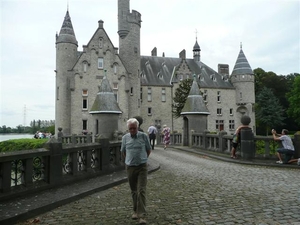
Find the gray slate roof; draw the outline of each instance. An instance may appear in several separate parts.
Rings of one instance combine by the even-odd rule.
[[[252,70],[242,49],[243,48],[241,48],[236,62],[233,70],[231,76],[234,75],[243,75],[247,74],[254,75],[253,71]]]
[[[78,47],[78,42],[77,42],[75,34],[73,28],[70,16],[68,11],[67,11],[64,19],[63,24],[60,31],[59,36],[57,36],[56,43],[72,43],[77,45]]]
[[[141,84],[145,86],[162,86],[171,85],[171,81],[175,83],[180,81],[179,78],[175,74],[177,67],[181,65],[182,59],[180,58],[163,57],[151,56],[141,56]],[[229,81],[227,76],[224,76],[218,73],[208,66],[201,62],[195,62],[194,59],[186,59],[187,64],[191,71],[191,75],[194,74],[196,75],[196,80],[198,84],[202,88],[227,88],[234,89],[233,85]],[[190,78],[192,79],[192,75]]]
[[[193,82],[188,96],[184,106],[182,110],[181,115],[196,114],[206,114],[206,115],[210,114],[208,109],[207,108],[199,89],[196,79],[196,77],[194,77],[194,81]]]
[[[120,114],[122,113],[117,102],[115,97],[108,80],[107,79],[105,75],[99,88],[99,92],[98,92],[94,103],[91,109],[90,114],[98,114],[103,113]]]

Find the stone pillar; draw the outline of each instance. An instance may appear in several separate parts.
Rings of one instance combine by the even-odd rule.
[[[223,138],[223,136],[227,134],[227,132],[223,130],[219,132],[219,151],[222,152],[226,151],[226,139]]]
[[[46,178],[47,179],[49,184],[60,184],[62,181],[62,164],[63,166],[62,157],[62,143],[58,143],[54,141],[56,140],[52,140],[52,142],[47,143],[45,146],[45,148],[49,149],[50,153],[48,164],[47,167],[48,165],[49,170],[45,170],[49,172],[48,174],[45,174]]]
[[[299,130],[296,134],[295,132],[294,139],[294,145],[295,149],[294,158],[297,159],[295,158],[300,158],[300,133]]]
[[[241,155],[242,159],[249,160],[253,160],[255,157],[255,153],[256,151],[254,143],[254,135],[251,128],[249,127],[244,127],[240,129],[241,147]],[[249,125],[251,121],[251,118],[248,116],[243,116],[241,119],[241,123],[244,125]]]

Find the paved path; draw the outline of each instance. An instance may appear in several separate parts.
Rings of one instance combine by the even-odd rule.
[[[190,224],[195,225],[230,224],[259,224],[264,225],[289,224],[300,225],[300,195],[299,180],[300,176],[298,168],[283,168],[236,164],[213,159],[205,156],[171,149],[165,151],[160,147],[152,152],[150,158],[160,163],[160,170],[150,174],[148,178],[148,211],[147,224],[164,225],[174,224],[183,225]],[[101,191],[18,224],[29,224],[35,222],[39,224],[87,224],[110,225],[116,224],[121,225],[134,225],[138,222],[131,220],[131,201],[128,183],[123,183],[109,189]]]

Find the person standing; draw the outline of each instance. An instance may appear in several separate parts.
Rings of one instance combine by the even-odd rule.
[[[241,135],[240,134],[241,128],[248,127],[250,126],[247,125],[242,125],[238,127],[235,131],[233,135],[232,146],[231,154],[231,158],[235,159],[237,158],[236,153],[237,148],[238,146],[241,142],[241,137],[240,139]]]
[[[154,150],[154,148],[156,137],[157,132],[158,132],[156,127],[152,124],[148,129],[149,138],[150,142],[151,147],[152,145],[152,150]]]
[[[170,133],[171,129],[168,127],[166,126],[168,125],[163,125],[163,127],[162,134],[164,135],[163,140],[164,145],[164,149],[166,149],[170,143]]]
[[[139,224],[146,224],[145,215],[146,217],[146,194],[147,176],[148,172],[147,163],[148,158],[151,152],[151,148],[149,140],[147,134],[142,132],[138,131],[139,123],[136,118],[131,118],[127,121],[127,125],[129,132],[122,137],[122,143],[120,151],[125,159],[126,168],[129,185],[131,190],[131,194],[133,202],[133,210],[132,219],[139,219]]]
[[[281,141],[283,148],[278,148],[277,150],[277,154],[279,161],[277,161],[275,162],[279,164],[283,164],[283,163],[281,155],[282,154],[294,155],[295,149],[293,143],[291,139],[287,134],[288,134],[288,130],[284,129],[282,130],[281,134],[277,134],[276,130],[272,129],[273,139],[276,141]]]

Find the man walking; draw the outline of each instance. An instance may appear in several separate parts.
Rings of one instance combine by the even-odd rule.
[[[131,118],[127,121],[127,125],[129,132],[122,137],[122,141],[121,150],[122,154],[125,159],[128,180],[131,191],[132,198],[133,202],[133,212],[132,219],[139,219],[139,224],[146,224],[145,216],[146,212],[146,190],[148,169],[147,168],[147,160],[151,152],[151,148],[149,140],[147,134],[142,132],[138,131],[139,123],[135,118]]]
[[[152,124],[148,129],[149,138],[150,142],[151,147],[152,145],[152,150],[154,150],[154,148],[156,137],[157,132],[158,132],[156,127]]]

